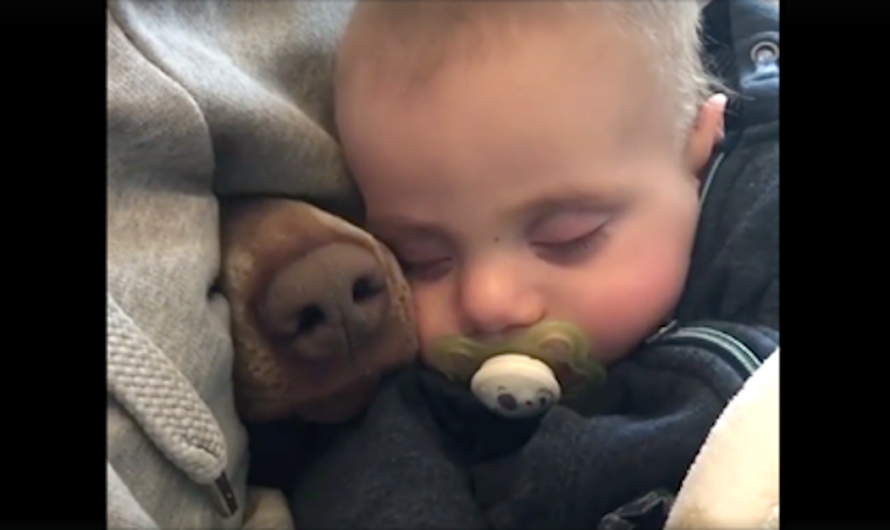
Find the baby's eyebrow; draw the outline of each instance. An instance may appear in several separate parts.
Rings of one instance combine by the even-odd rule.
[[[589,210],[594,212],[601,211],[607,211],[614,208],[616,204],[616,199],[607,197],[601,194],[573,191],[549,195],[541,195],[532,200],[512,209],[511,215],[518,217],[533,217],[539,220],[545,217],[564,212],[581,211]]]
[[[370,232],[375,233],[381,233],[389,237],[401,237],[420,238],[446,241],[448,237],[441,227],[428,223],[410,219],[399,216],[385,215],[369,221],[367,227]]]

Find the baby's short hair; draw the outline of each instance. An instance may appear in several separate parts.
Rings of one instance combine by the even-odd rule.
[[[358,0],[346,34],[361,33],[363,38],[355,39],[353,50],[358,50],[366,67],[399,75],[401,88],[408,90],[432,76],[444,63],[456,59],[471,60],[499,47],[487,45],[511,37],[521,38],[523,27],[546,20],[565,20],[566,15],[579,21],[583,10],[593,6],[603,8],[602,12],[615,17],[617,29],[625,34],[642,37],[653,60],[652,64],[669,86],[676,86],[679,126],[684,130],[692,124],[699,107],[711,93],[714,80],[708,76],[701,57],[700,16],[702,0],[606,0],[530,2],[521,0],[507,1]],[[393,60],[392,55],[398,56],[397,62],[384,65],[377,61]]]

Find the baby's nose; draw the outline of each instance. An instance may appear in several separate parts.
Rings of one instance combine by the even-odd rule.
[[[288,341],[295,354],[305,359],[315,359],[348,356],[382,328],[390,301],[383,265],[371,251],[353,244],[336,243],[327,245],[299,258],[279,271],[271,281],[260,307],[261,321],[271,333]]]
[[[532,325],[541,319],[543,312],[542,301],[532,287],[533,283],[532,279],[525,277],[517,267],[509,264],[487,263],[472,266],[461,272],[460,310],[466,333],[483,337],[498,337]]]

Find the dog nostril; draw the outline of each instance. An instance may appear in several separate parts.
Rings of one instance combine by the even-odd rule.
[[[497,399],[498,404],[503,408],[511,411],[517,409],[517,401],[512,395],[508,394],[500,394]]]
[[[325,322],[325,315],[319,306],[314,304],[305,307],[300,310],[297,317],[298,325],[296,335],[301,335],[309,333]]]
[[[383,282],[374,277],[369,275],[365,275],[357,279],[352,286],[352,296],[354,301],[359,303],[375,297],[384,291],[384,287]]]

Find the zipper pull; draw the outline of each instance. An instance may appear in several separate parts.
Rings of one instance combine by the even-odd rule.
[[[678,326],[678,321],[675,319],[663,326],[655,333],[645,341],[645,344],[650,344],[661,338],[668,333]]]
[[[239,509],[235,493],[224,470],[219,477],[209,486],[212,499],[217,508],[226,519],[232,517],[237,513]]]

